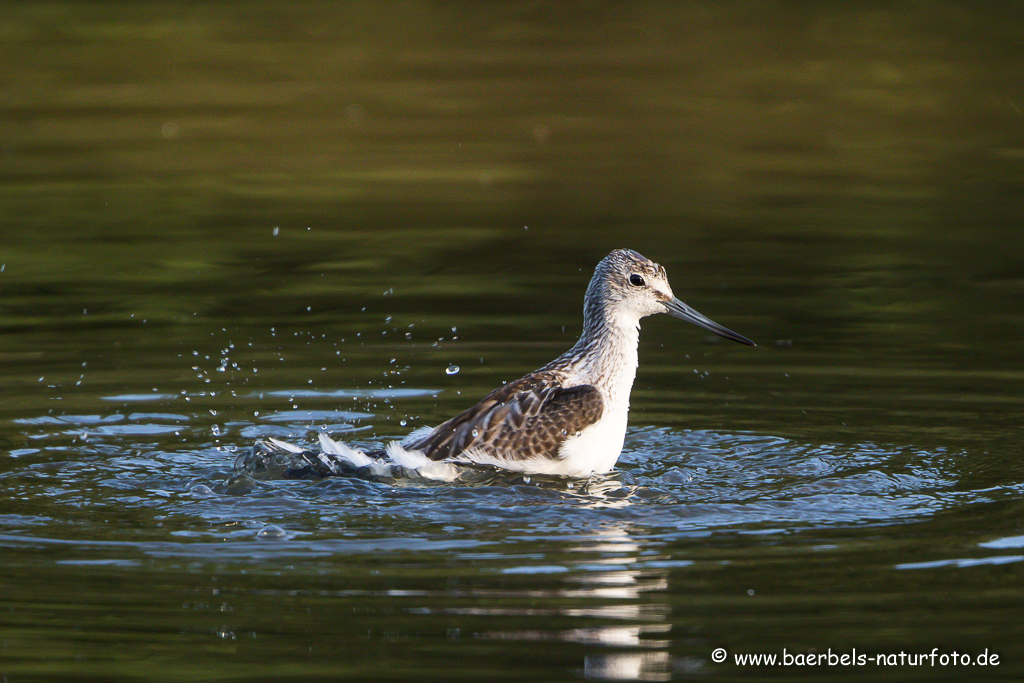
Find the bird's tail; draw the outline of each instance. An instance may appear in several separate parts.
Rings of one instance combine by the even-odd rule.
[[[455,464],[430,460],[422,451],[405,449],[399,441],[391,441],[384,450],[364,451],[332,439],[323,432],[318,437],[319,449],[302,447],[273,437],[258,440],[249,451],[242,453],[235,461],[235,468],[257,478],[300,478],[337,476],[351,474],[375,477],[394,478],[411,475],[436,480],[451,481],[458,477],[460,470]]]

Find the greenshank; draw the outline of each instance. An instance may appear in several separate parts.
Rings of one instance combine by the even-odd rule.
[[[754,346],[752,341],[716,323],[674,297],[664,268],[631,250],[619,248],[600,261],[585,293],[583,333],[573,348],[541,368],[496,389],[468,409],[435,428],[420,428],[401,441],[393,441],[382,451],[365,452],[319,434],[320,451],[308,450],[274,438],[258,441],[249,457],[298,456],[296,460],[324,476],[366,467],[378,473],[399,466],[432,478],[450,478],[465,464],[488,465],[519,472],[584,477],[612,471],[621,452],[626,432],[630,393],[637,372],[640,319],[656,313],[665,313],[742,344]]]

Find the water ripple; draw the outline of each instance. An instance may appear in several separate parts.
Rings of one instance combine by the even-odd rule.
[[[801,443],[771,435],[643,428],[630,430],[618,471],[585,481],[478,469],[457,485],[414,479],[365,479],[340,477],[317,481],[259,480],[232,471],[235,450],[247,447],[250,434],[276,430],[313,436],[307,421],[362,419],[371,415],[339,411],[284,411],[265,415],[259,423],[232,423],[241,443],[196,442],[196,433],[208,434],[199,416],[164,412],[24,418],[16,423],[32,430],[37,449],[17,449],[0,476],[0,486],[10,500],[46,500],[45,513],[14,508],[4,517],[7,543],[60,534],[58,521],[72,510],[135,519],[130,541],[146,552],[191,554],[222,553],[227,540],[234,554],[320,554],[337,542],[356,553],[368,539],[406,537],[437,548],[449,542],[453,520],[472,529],[499,529],[504,539],[523,543],[578,534],[580,530],[611,523],[642,526],[663,540],[721,532],[770,535],[823,527],[884,525],[921,519],[955,507],[991,500],[998,492],[962,488],[957,455],[940,448],[895,447],[871,443]],[[178,435],[184,426],[194,431]]]

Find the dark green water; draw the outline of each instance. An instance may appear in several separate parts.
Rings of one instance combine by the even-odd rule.
[[[1024,366],[1024,14],[1016,4],[920,3],[474,3],[208,4],[21,3],[0,20],[0,381],[0,678],[4,680],[640,680],[807,677],[834,680],[1020,679],[1024,674],[1024,464],[1021,460]],[[262,435],[307,440],[326,427],[335,437],[373,446],[454,414],[494,387],[559,355],[579,334],[583,290],[598,259],[626,245],[664,264],[679,298],[760,345],[721,344],[666,316],[645,320],[629,430],[617,474],[591,483],[508,475],[462,485],[407,481],[249,481],[232,478],[234,457]],[[999,654],[998,665],[739,666],[733,654],[791,654]]]

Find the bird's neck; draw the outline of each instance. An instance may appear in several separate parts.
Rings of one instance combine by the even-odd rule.
[[[639,317],[618,307],[602,305],[589,305],[585,307],[583,332],[578,342],[565,356],[573,358],[574,373],[579,383],[594,384],[608,396],[623,396],[626,401],[634,379],[638,364]]]

